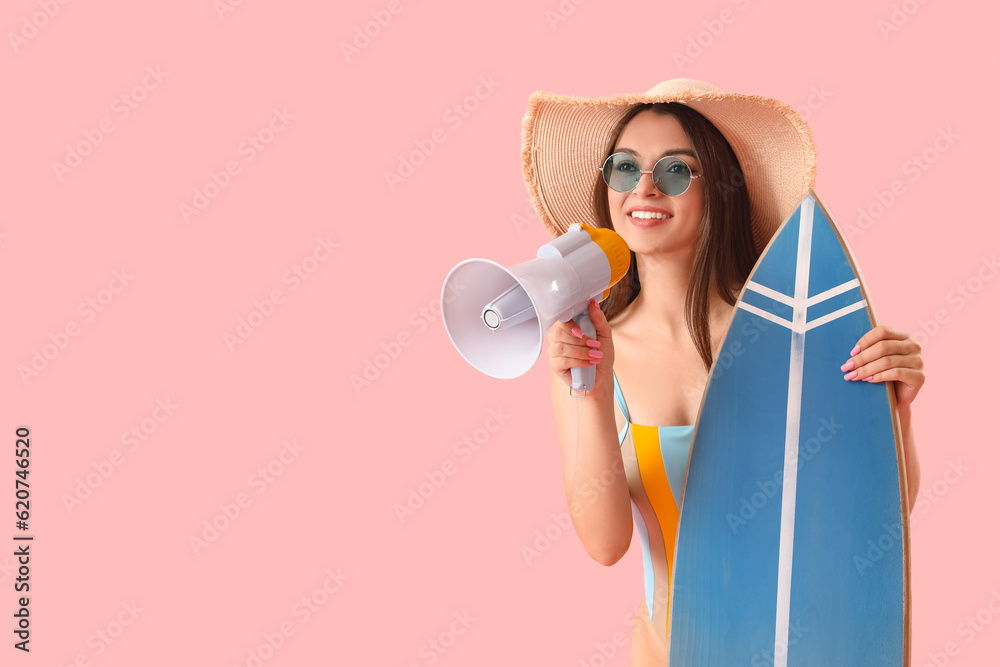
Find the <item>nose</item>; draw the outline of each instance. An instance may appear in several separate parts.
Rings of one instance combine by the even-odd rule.
[[[639,181],[633,190],[633,194],[642,197],[646,197],[661,194],[654,184],[652,173],[648,172],[642,172]]]

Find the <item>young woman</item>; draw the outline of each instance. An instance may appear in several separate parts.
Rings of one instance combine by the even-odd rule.
[[[523,156],[525,179],[539,217],[555,236],[575,222],[613,228],[632,250],[632,267],[599,307],[593,300],[588,310],[598,336],[588,339],[574,322],[557,323],[548,334],[553,406],[562,452],[564,484],[575,529],[588,554],[603,565],[614,565],[629,549],[634,518],[644,545],[645,597],[636,612],[632,646],[632,665],[667,665],[668,564],[672,558],[681,491],[694,425],[709,375],[738,296],[762,249],[815,181],[815,151],[808,127],[795,111],[774,99],[723,92],[698,80],[665,81],[645,94],[590,100],[537,93],[531,97],[525,118]],[[853,350],[844,350],[844,381],[894,382],[902,429],[910,508],[919,486],[919,470],[910,423],[910,406],[924,380],[919,346],[905,333],[882,325],[868,332]],[[583,398],[569,396],[571,367],[597,365],[595,388]],[[645,458],[661,459],[666,479],[657,489],[639,477]],[[655,495],[661,505],[653,513],[649,499]],[[663,498],[669,498],[670,512],[663,512]]]

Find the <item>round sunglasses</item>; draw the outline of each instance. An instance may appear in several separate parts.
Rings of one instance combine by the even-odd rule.
[[[635,158],[625,153],[615,153],[608,157],[600,169],[607,186],[618,192],[626,192],[636,189],[643,173],[650,173],[655,187],[662,193],[669,196],[678,196],[687,191],[693,178],[697,178],[701,174],[692,174],[690,167],[680,158],[673,156],[664,157],[658,160],[651,171],[643,171]]]

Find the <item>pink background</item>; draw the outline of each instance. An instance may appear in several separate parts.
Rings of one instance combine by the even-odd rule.
[[[531,213],[520,171],[520,121],[533,90],[592,96],[644,91],[658,81],[686,75],[735,91],[775,96],[802,110],[813,130],[820,157],[817,191],[851,240],[881,322],[921,336],[928,381],[913,407],[923,481],[912,529],[913,664],[987,665],[1000,653],[1000,621],[986,605],[1000,603],[996,524],[995,335],[1000,284],[994,264],[1000,236],[982,194],[996,193],[996,7],[968,2],[799,2],[613,3],[596,0],[496,3],[386,1],[345,3],[265,2],[181,2],[13,0],[3,5],[3,206],[0,215],[0,311],[3,315],[0,487],[0,599],[3,664],[91,665],[627,665],[629,623],[643,587],[638,539],[616,567],[600,567],[558,520],[566,508],[544,359],[519,380],[496,381],[469,368],[453,348],[434,309],[447,270],[469,256],[511,264],[530,258],[549,237]],[[14,650],[14,431],[20,424],[31,428],[31,654]],[[395,508],[431,477],[444,482],[403,522]],[[429,141],[435,149],[391,189],[384,175]],[[934,162],[915,172],[911,157],[926,152]],[[69,145],[85,154],[63,171]],[[862,230],[858,208],[880,213]],[[477,452],[459,442],[480,438]]]

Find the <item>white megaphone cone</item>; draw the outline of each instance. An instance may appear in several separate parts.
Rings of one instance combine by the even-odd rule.
[[[442,291],[442,318],[450,339],[463,357],[475,368],[493,377],[507,379],[517,377],[528,371],[540,356],[544,335],[555,322],[574,319],[589,337],[597,335],[586,309],[591,297],[601,301],[608,295],[611,286],[624,276],[630,264],[630,252],[624,240],[613,230],[573,224],[563,236],[539,248],[536,259],[508,268],[486,259],[470,259],[455,266],[447,276]],[[573,367],[571,392],[593,390],[596,367]]]

